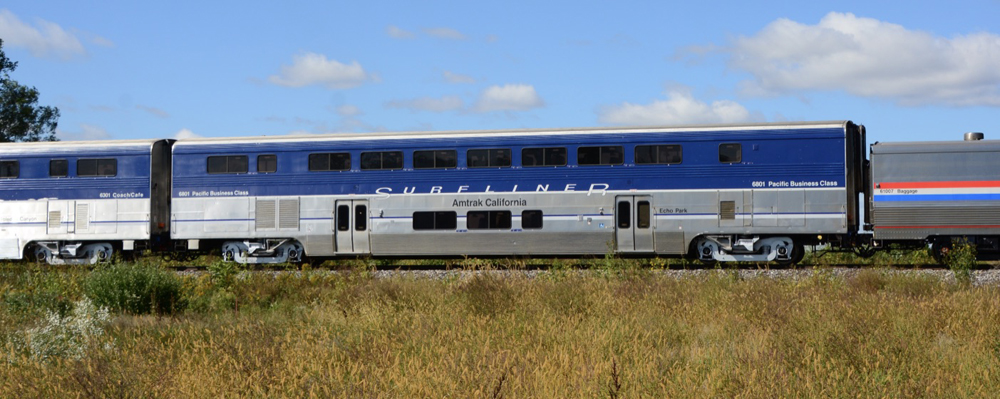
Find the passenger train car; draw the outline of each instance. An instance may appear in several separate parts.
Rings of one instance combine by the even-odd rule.
[[[968,175],[931,166],[911,172],[901,165],[907,145],[876,144],[872,148],[872,173],[868,169],[865,127],[847,121],[662,127],[347,134],[106,142],[0,144],[0,258],[18,259],[26,256],[52,263],[92,263],[107,258],[112,251],[213,251],[240,263],[276,263],[312,257],[580,256],[613,252],[623,255],[690,255],[706,261],[799,261],[803,245],[826,244],[845,250],[875,242],[938,240],[973,232],[982,243],[996,236],[995,223],[971,230],[930,223],[926,229],[910,229],[912,214],[941,204],[897,200],[894,185],[926,185],[921,176],[937,176],[928,181],[990,182],[990,172]],[[992,213],[993,197],[972,197],[983,201],[962,202]],[[967,147],[955,146],[954,159],[942,154],[939,162],[954,162]],[[956,183],[978,196],[987,188]],[[997,150],[996,145],[981,141],[983,154]]]
[[[100,141],[69,143],[49,142],[0,144],[0,259],[20,259],[25,256],[52,264],[80,264],[108,260],[115,249],[129,251],[147,248],[153,243],[169,241],[167,213],[170,180],[169,153],[171,140],[138,140],[134,141]]]
[[[940,259],[956,239],[965,239],[976,245],[980,254],[995,254],[1000,252],[1000,142],[982,140],[982,133],[967,133],[964,141],[876,143],[871,146],[871,172],[874,191],[871,206],[874,240],[888,242],[930,242],[934,256]]]

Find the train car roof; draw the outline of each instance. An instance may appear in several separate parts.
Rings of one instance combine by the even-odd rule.
[[[207,145],[238,142],[286,142],[382,139],[455,138],[538,135],[604,134],[659,132],[683,132],[745,130],[774,130],[816,128],[844,128],[852,122],[845,120],[840,121],[798,122],[742,124],[716,124],[694,125],[626,127],[597,127],[575,128],[534,129],[484,130],[388,132],[309,134],[265,136],[223,137],[210,137],[183,139],[177,141],[174,146],[195,145]]]
[[[871,152],[874,154],[884,154],[931,153],[958,152],[1000,152],[1000,140],[977,140],[973,141],[956,140],[952,141],[936,141],[914,142],[877,142],[871,145]]]
[[[5,154],[18,154],[43,153],[55,151],[64,152],[69,151],[75,151],[84,152],[95,149],[104,150],[119,148],[147,148],[160,141],[168,141],[165,139],[135,139],[133,140],[111,140],[79,141],[57,141],[0,143],[0,153]]]

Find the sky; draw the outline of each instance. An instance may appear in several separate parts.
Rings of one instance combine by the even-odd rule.
[[[984,132],[987,139],[1000,139],[1000,0],[975,1],[699,2],[639,1],[292,1],[6,1],[0,4],[0,36],[5,54],[19,65],[10,77],[41,92],[39,104],[57,106],[61,113],[56,136],[63,140],[213,137],[396,131],[434,131],[848,120],[867,126],[869,141],[960,140],[966,131]]]

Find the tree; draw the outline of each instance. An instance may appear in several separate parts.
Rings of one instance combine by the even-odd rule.
[[[4,53],[2,47],[4,41],[0,38],[0,142],[37,141],[56,141],[55,132],[60,111],[55,107],[37,105],[39,91],[33,87],[24,86],[9,78],[9,73],[16,69],[18,63],[9,60]]]

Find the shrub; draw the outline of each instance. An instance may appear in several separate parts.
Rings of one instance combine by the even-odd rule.
[[[49,310],[38,326],[26,330],[14,336],[12,342],[15,353],[25,353],[29,359],[39,361],[47,361],[57,358],[81,359],[88,346],[104,333],[104,326],[110,319],[108,309],[96,306],[88,299],[84,299],[75,303],[71,312],[63,314]],[[8,360],[13,362],[14,358]]]
[[[97,305],[107,307],[113,311],[135,314],[145,314],[149,313],[168,314],[183,310],[184,304],[181,293],[181,281],[175,274],[155,266],[141,263],[117,263],[96,270],[84,281],[84,291]]]
[[[946,253],[944,257],[944,262],[953,272],[958,282],[967,285],[971,283],[972,276],[971,271],[977,266],[976,251],[975,244],[968,242],[965,238],[953,242],[952,247]]]

